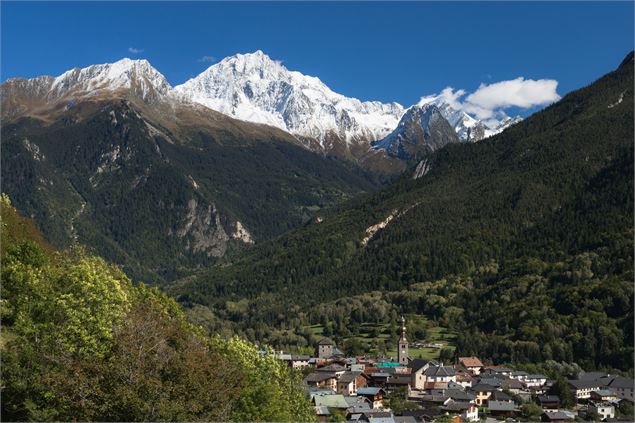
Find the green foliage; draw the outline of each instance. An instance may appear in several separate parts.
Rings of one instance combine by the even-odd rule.
[[[315,419],[315,415],[307,398],[302,394],[300,374],[291,370],[280,361],[276,359],[271,352],[262,355],[254,345],[236,337],[226,340],[214,338],[214,346],[224,357],[237,363],[244,373],[244,382],[245,386],[231,413],[231,419],[237,421],[311,421]]]
[[[261,357],[253,345],[237,339],[224,341],[207,337],[201,329],[187,322],[184,313],[175,301],[157,289],[140,285],[135,287],[123,273],[100,258],[88,255],[80,248],[56,254],[50,260],[40,245],[28,238],[13,237],[2,258],[2,381],[2,420],[69,421],[222,421],[232,419],[291,421],[298,416],[307,421],[311,418],[311,409],[299,386],[299,377],[271,356]],[[14,231],[4,217],[11,206],[3,200],[3,231]]]
[[[548,392],[552,395],[557,395],[560,399],[560,403],[562,407],[566,408],[570,408],[574,406],[577,402],[574,394],[570,387],[564,378],[560,377],[554,383]]]
[[[524,404],[520,407],[521,411],[521,416],[528,421],[540,421],[540,418],[543,413],[542,408],[538,405],[534,403],[529,402]]]

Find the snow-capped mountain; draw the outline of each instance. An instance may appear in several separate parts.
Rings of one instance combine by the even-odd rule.
[[[116,62],[72,69],[56,77],[44,76],[31,79],[15,78],[2,83],[2,119],[12,118],[71,100],[91,97],[111,92],[123,93],[128,98],[139,98],[160,114],[168,110],[192,106],[201,113],[210,113],[210,109],[243,121],[265,124],[282,129],[313,151],[360,160],[370,152],[381,152],[370,145],[395,136],[406,110],[399,103],[365,102],[336,93],[317,78],[290,70],[261,51],[247,54],[238,54],[224,59],[183,84],[172,87],[164,76],[146,60],[122,59]],[[421,97],[421,101],[409,109],[413,112],[428,104],[433,105],[454,130],[460,141],[473,142],[494,134],[519,121],[520,117],[488,121],[488,125],[447,102],[442,95]]]
[[[440,95],[422,97],[418,105],[432,104],[437,106],[444,118],[448,121],[455,131],[462,142],[475,142],[503,131],[506,128],[523,120],[519,115],[513,118],[505,115],[501,120],[492,119],[489,126],[482,121],[473,117],[463,110],[459,110],[453,107]]]
[[[83,68],[75,68],[65,72],[57,77],[44,76],[31,79],[16,78],[8,80],[3,86],[3,91],[21,89],[22,94],[45,99],[51,101],[69,97],[78,97],[93,96],[105,91],[114,91],[120,89],[129,89],[136,96],[149,103],[160,100],[164,100],[171,96],[172,88],[164,76],[159,72],[146,60],[133,60],[125,58],[113,63],[93,65]]]
[[[485,132],[488,128],[484,123],[476,119],[465,112],[454,108],[440,96],[422,97],[417,104],[421,106],[428,104],[432,104],[436,106],[444,117],[454,129],[461,141],[468,142],[475,142],[485,137]]]
[[[518,123],[524,119],[518,115],[514,117],[507,116],[500,120],[497,126],[487,132],[485,136],[490,136],[501,132],[509,127]]]
[[[395,128],[404,111],[403,107],[396,103],[364,102],[335,93],[317,78],[290,71],[279,62],[273,60],[261,51],[249,54],[240,54],[226,58],[183,84],[175,87],[175,91],[183,98],[202,104],[212,109],[239,119],[275,126],[298,136],[317,139],[323,147],[326,139],[334,136],[348,143],[355,141],[367,142],[383,138]]]
[[[452,142],[460,142],[457,134],[435,104],[414,105],[406,111],[395,130],[382,140],[374,144],[374,149],[383,150],[389,155],[404,160],[417,160]]]

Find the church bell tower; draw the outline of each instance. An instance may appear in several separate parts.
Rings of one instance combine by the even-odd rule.
[[[398,341],[398,360],[400,365],[406,366],[408,363],[408,342],[406,338],[406,328],[405,323],[406,321],[403,315],[400,320],[400,337]]]

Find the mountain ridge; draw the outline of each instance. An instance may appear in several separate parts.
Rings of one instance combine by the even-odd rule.
[[[336,93],[317,78],[289,70],[259,50],[253,53],[239,54],[227,57],[182,84],[172,86],[163,75],[146,60],[125,58],[115,62],[70,69],[57,77],[43,76],[29,79],[13,78],[2,83],[3,121],[9,120],[50,107],[52,103],[59,103],[61,108],[77,99],[85,99],[98,95],[113,95],[122,90],[127,90],[129,95],[164,113],[174,114],[174,108],[201,106],[237,119],[280,129],[292,135],[304,147],[317,153],[345,158],[376,170],[396,169],[403,170],[403,165],[390,162],[395,159],[370,145],[390,135],[408,109],[395,102],[362,101]],[[438,97],[426,97],[436,104],[454,128],[461,141],[473,142],[498,132],[505,127],[491,129],[466,113],[457,111]]]

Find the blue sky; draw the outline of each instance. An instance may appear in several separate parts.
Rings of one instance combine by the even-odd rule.
[[[166,3],[58,3],[6,3],[1,4],[1,78],[57,75],[73,67],[114,61],[123,57],[146,58],[174,85],[181,83],[226,56],[260,49],[289,68],[318,77],[335,91],[364,100],[396,101],[406,105],[416,102],[421,96],[439,92],[447,86],[473,93],[483,83],[488,84],[520,77],[527,79],[550,79],[558,81],[557,92],[561,95],[585,85],[614,68],[633,47],[633,2],[529,3],[477,2],[337,3]]]

